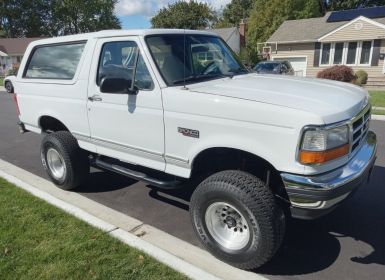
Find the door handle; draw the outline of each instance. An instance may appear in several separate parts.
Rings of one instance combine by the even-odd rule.
[[[94,95],[90,97],[88,97],[88,100],[93,102],[94,101],[102,101],[102,98],[98,95]]]

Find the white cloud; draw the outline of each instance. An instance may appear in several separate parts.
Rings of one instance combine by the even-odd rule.
[[[166,6],[170,3],[176,2],[178,0],[119,0],[115,7],[115,14],[118,16],[125,16],[142,15],[147,17],[151,17],[155,15],[158,10]],[[223,8],[227,4],[232,0],[197,0],[200,2],[209,4],[213,8],[218,10]],[[188,0],[184,0],[185,2],[190,1]]]

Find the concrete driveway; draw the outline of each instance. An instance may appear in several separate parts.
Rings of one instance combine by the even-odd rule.
[[[373,174],[371,182],[359,190],[356,195],[331,214],[315,221],[305,221],[293,220],[288,226],[286,239],[282,248],[276,257],[268,264],[256,272],[272,279],[384,279],[385,275],[385,147],[385,122],[377,121],[372,121],[371,127],[378,135],[379,144],[378,159]],[[139,182],[134,181],[121,176],[94,170],[86,184],[77,191],[85,196],[123,213],[136,218],[193,244],[199,246],[198,242],[192,231],[188,211],[189,206],[186,192],[181,191],[163,192]],[[39,155],[40,136],[32,133],[20,135],[16,126],[17,118],[11,95],[0,92],[0,158],[25,169],[39,176],[47,178],[41,166]]]

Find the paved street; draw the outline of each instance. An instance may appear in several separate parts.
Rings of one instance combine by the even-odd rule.
[[[371,182],[359,190],[356,195],[331,214],[315,221],[293,221],[289,224],[287,237],[281,250],[272,262],[255,272],[272,279],[384,279],[385,273],[385,122],[377,121],[372,121],[372,129],[377,133],[379,144],[378,159],[373,174]],[[87,183],[77,191],[87,197],[158,228],[198,246],[197,241],[192,231],[188,211],[188,203],[183,192],[177,191],[168,193],[160,192],[155,189],[124,177],[95,170],[90,177]],[[40,136],[32,133],[20,135],[16,126],[17,118],[11,95],[0,92],[0,158],[14,164],[42,177],[47,178],[42,168],[39,156]]]

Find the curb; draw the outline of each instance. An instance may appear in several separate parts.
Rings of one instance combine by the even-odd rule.
[[[142,222],[105,206],[74,192],[70,192],[59,189],[52,183],[27,171],[0,159],[0,176],[24,190],[41,199],[55,206],[118,239],[128,245],[144,252],[156,259],[160,262],[187,276],[192,279],[205,279],[209,280],[228,279],[235,279],[266,280],[267,278],[257,274],[235,268],[217,259],[204,250],[201,249]]]
[[[385,121],[385,115],[372,115],[371,118],[373,120]]]

